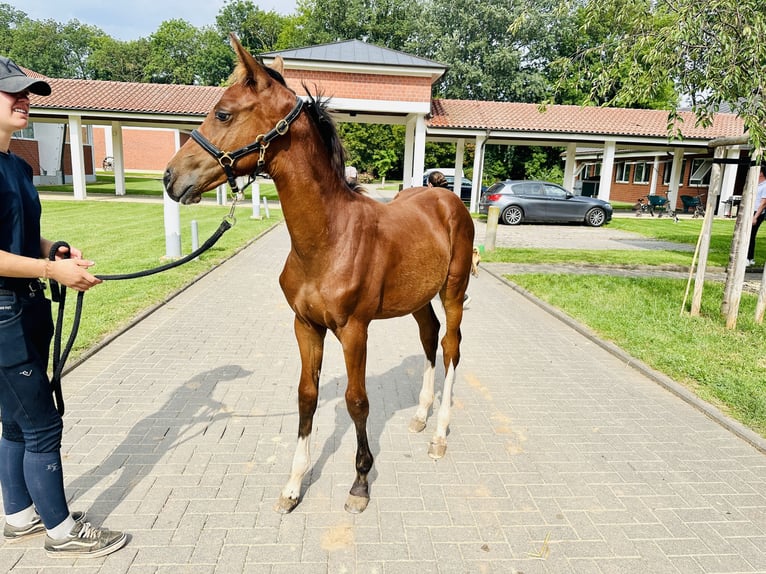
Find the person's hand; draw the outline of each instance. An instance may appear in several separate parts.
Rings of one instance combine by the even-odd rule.
[[[58,258],[58,253],[56,260],[48,263],[48,276],[65,286],[80,291],[85,291],[102,282],[102,280],[89,273],[88,268],[95,264],[93,261],[85,260],[81,258],[81,253],[77,250],[72,250],[72,258],[66,259]],[[74,258],[74,251],[77,251],[78,256]]]
[[[62,245],[58,249],[55,255],[55,260],[60,260],[68,257],[72,259],[82,259],[82,252],[78,249],[73,247],[69,247]]]

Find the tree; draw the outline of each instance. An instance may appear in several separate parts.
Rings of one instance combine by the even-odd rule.
[[[126,82],[140,82],[147,81],[148,75],[145,69],[146,64],[149,60],[151,51],[149,39],[143,38],[133,41],[119,41],[107,36],[98,39],[88,61],[89,72],[92,79]]]
[[[436,97],[504,101],[539,102],[547,93],[547,83],[543,74],[524,58],[524,49],[516,44],[509,30],[518,17],[518,8],[505,0],[486,0],[479,3],[472,0],[430,0],[423,8],[418,27],[407,46],[408,50],[418,55],[435,60],[448,66],[449,70],[435,87]]]
[[[320,44],[355,39],[401,51],[410,41],[416,29],[420,24],[421,4],[410,0],[307,0],[298,4],[297,15],[301,29],[293,29],[292,40],[302,45]]]
[[[242,45],[254,54],[279,49],[279,43],[287,18],[280,15],[274,11],[264,11],[255,6],[251,0],[227,0],[216,17],[216,27],[223,36],[227,36],[231,32],[236,33]]]
[[[559,61],[560,74],[555,86],[558,91],[574,84],[593,85],[587,96],[588,102],[618,105],[622,102],[651,100],[658,95],[657,91],[671,81],[677,93],[686,97],[701,124],[707,124],[715,112],[725,105],[742,118],[754,149],[760,149],[766,142],[766,41],[766,15],[762,0],[672,0],[581,0],[563,4],[563,9],[576,11],[581,15],[583,28],[598,27],[600,22],[609,23],[615,33],[605,35],[600,43],[585,47]],[[678,113],[674,106],[669,111],[669,125],[677,127]],[[591,65],[601,54],[600,65],[594,69]]]
[[[185,84],[189,85],[197,83],[196,72],[193,65],[200,41],[200,33],[198,29],[183,19],[173,19],[162,22],[156,32],[150,36],[150,56],[146,66],[146,72],[151,82],[162,83]]]
[[[10,53],[13,40],[13,33],[16,27],[23,22],[28,19],[26,13],[19,10],[8,4],[0,3],[0,53],[6,55]]]

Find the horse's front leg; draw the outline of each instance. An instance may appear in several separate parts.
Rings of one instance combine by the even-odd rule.
[[[291,473],[288,481],[282,490],[280,497],[275,506],[276,511],[284,514],[292,511],[298,505],[301,489],[302,478],[310,467],[310,436],[312,431],[314,414],[317,406],[319,380],[322,363],[324,341],[326,333],[326,328],[306,323],[295,317],[294,328],[299,348],[301,360],[301,372],[298,391],[299,405],[299,421],[298,440],[292,464]]]
[[[342,345],[348,378],[348,382],[345,397],[348,411],[355,427],[357,439],[357,448],[355,465],[356,469],[356,477],[349,493],[345,506],[346,511],[353,514],[362,513],[368,505],[370,496],[369,491],[368,474],[373,464],[373,457],[369,448],[366,425],[369,412],[369,403],[365,385],[368,325],[355,322],[336,333]]]

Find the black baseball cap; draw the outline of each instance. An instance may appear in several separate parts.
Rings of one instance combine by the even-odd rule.
[[[0,91],[8,93],[18,93],[27,90],[38,95],[47,96],[51,94],[51,88],[49,84],[43,80],[27,76],[16,63],[6,57],[0,56]]]

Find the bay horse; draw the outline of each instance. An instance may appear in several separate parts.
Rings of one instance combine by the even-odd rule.
[[[360,188],[350,186],[344,179],[345,153],[323,97],[308,95],[305,101],[288,88],[282,76],[283,66],[280,58],[269,68],[253,57],[232,34],[232,44],[239,62],[223,95],[198,128],[168,163],[163,182],[169,197],[186,205],[199,202],[201,194],[227,181],[235,188],[235,177],[265,171],[275,183],[292,245],[278,281],[294,314],[294,330],[301,360],[298,394],[299,421],[297,445],[290,474],[274,510],[290,513],[299,502],[302,478],[310,467],[310,438],[317,402],[325,336],[329,329],[341,342],[347,374],[346,404],[357,434],[356,475],[344,508],[353,514],[364,511],[369,501],[368,475],[373,463],[366,430],[369,406],[365,385],[368,330],[370,321],[412,314],[417,323],[426,361],[418,406],[409,427],[412,432],[423,431],[434,397],[435,366],[440,325],[430,301],[438,294],[445,310],[446,332],[441,341],[446,378],[429,455],[440,459],[445,453],[455,370],[459,361],[464,297],[471,272],[474,224],[461,199],[446,189],[414,188],[403,191],[388,205],[366,196]]]

